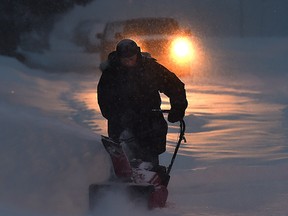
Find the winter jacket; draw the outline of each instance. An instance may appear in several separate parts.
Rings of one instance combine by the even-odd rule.
[[[147,140],[141,145],[146,145],[150,150],[159,153],[165,152],[167,128],[167,124],[162,113],[154,110],[160,110],[161,98],[159,92],[163,93],[169,97],[172,111],[173,111],[183,118],[187,104],[186,95],[183,83],[178,79],[176,75],[157,62],[153,58],[144,56],[140,54],[138,56],[138,65],[134,68],[128,69],[121,66],[115,52],[109,54],[107,62],[101,64],[102,75],[99,81],[97,91],[98,101],[102,114],[108,121],[108,135],[112,138],[117,140],[124,129],[130,129],[141,143],[143,140]]]

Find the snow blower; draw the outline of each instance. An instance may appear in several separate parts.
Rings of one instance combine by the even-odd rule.
[[[126,194],[133,202],[139,202],[144,205],[149,209],[166,207],[165,206],[168,196],[168,192],[167,188],[170,178],[170,173],[179,148],[182,141],[187,142],[184,135],[185,131],[185,124],[184,120],[180,120],[180,127],[179,138],[169,166],[167,167],[159,165],[159,166],[150,168],[151,163],[134,159],[134,160],[129,161],[124,147],[125,142],[129,142],[129,140],[125,140],[120,143],[114,141],[108,137],[102,135],[102,142],[111,159],[113,167],[113,178],[107,182],[102,184],[91,184],[89,187],[89,208],[92,213],[97,208],[97,204],[107,191],[111,191],[120,190]]]

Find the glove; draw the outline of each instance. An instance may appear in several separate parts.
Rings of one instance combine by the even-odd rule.
[[[179,110],[171,110],[168,115],[168,121],[172,123],[174,123],[183,119],[184,117],[184,112]]]

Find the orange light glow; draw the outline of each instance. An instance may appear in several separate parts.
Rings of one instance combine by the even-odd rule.
[[[160,63],[179,76],[189,76],[193,74],[200,73],[203,66],[208,67],[209,62],[205,62],[205,65],[203,62],[205,58],[201,43],[201,42],[198,38],[191,36],[184,35],[180,33],[181,34],[171,36],[167,38],[168,41],[166,45],[155,44],[151,51],[151,45],[147,47],[146,45],[149,44],[145,39],[135,36],[129,36],[130,39],[134,40],[141,49],[142,52],[147,52]]]
[[[194,49],[192,42],[188,39],[190,38],[182,37],[178,37],[180,38],[176,38],[172,43],[171,48],[171,56],[174,62],[183,63],[191,62],[195,57],[195,47]]]

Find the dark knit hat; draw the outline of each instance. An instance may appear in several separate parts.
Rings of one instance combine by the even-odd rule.
[[[130,39],[123,39],[117,44],[116,49],[116,50],[118,57],[123,58],[127,58],[137,54],[138,53],[140,53],[140,47],[137,46],[136,42]]]

